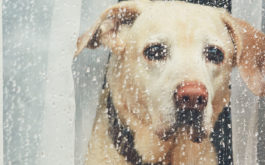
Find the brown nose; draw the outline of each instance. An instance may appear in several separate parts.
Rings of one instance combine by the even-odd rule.
[[[190,81],[188,82],[183,82],[179,85],[178,85],[176,90],[174,94],[174,100],[176,105],[178,109],[196,109],[202,111],[206,107],[208,99],[208,95],[207,88],[202,83],[194,81]]]

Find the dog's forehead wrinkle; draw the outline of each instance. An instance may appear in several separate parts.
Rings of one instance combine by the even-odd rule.
[[[172,40],[176,40],[179,38],[184,38],[179,36],[180,34],[186,38],[194,38],[197,40],[201,40],[201,34],[209,35],[204,38],[213,36],[218,33],[215,29],[216,20],[210,18],[215,17],[207,15],[201,20],[209,19],[211,23],[203,24],[198,20],[199,26],[196,26],[196,21],[191,23],[186,21],[187,20],[186,15],[180,16],[175,12],[169,16],[165,14],[160,14],[156,10],[152,15],[149,11],[142,14],[137,20],[135,24],[132,28],[130,32],[132,32],[134,37],[137,36],[136,38],[143,38],[146,40],[145,42],[141,41],[137,47],[144,47],[145,43],[166,41],[170,40],[170,44],[177,44],[172,42]],[[218,45],[225,45],[219,41],[217,37],[213,38],[212,44],[217,42]],[[220,28],[218,28],[218,32],[221,36],[223,30],[220,31]],[[143,33],[138,33],[140,28]],[[183,45],[183,40],[178,43]],[[138,51],[139,52],[143,51],[140,48]],[[190,43],[189,40],[187,40],[187,43]],[[170,20],[167,23],[167,19]],[[143,34],[144,36],[138,36]],[[174,39],[170,39],[171,36]],[[145,23],[148,21],[148,24]],[[182,21],[182,17],[184,17]]]
[[[167,33],[156,33],[148,37],[145,42],[148,44],[153,43],[155,43],[166,42],[168,37],[170,36],[168,35],[173,33],[173,29],[171,33],[171,31],[167,31]]]

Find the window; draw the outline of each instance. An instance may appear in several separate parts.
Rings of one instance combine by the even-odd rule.
[[[2,68],[3,86],[1,95],[3,96],[3,165],[26,164],[30,165],[41,164],[45,165],[50,164],[78,165],[83,164],[87,150],[87,146],[96,113],[99,95],[104,80],[105,66],[108,60],[109,50],[102,48],[95,50],[84,50],[78,58],[73,58],[77,37],[86,31],[106,8],[113,4],[117,3],[117,0],[47,0],[43,1],[31,0],[3,0],[2,5],[2,25],[3,31],[2,54]],[[225,119],[232,114],[233,154],[234,164],[239,165],[244,164],[265,163],[265,111],[264,98],[255,97],[247,90],[236,69],[232,74],[232,87],[232,110]],[[263,0],[252,1],[246,0],[222,0],[218,1],[208,0],[185,0],[189,2],[221,7],[225,8],[235,16],[247,21],[258,29],[265,31],[265,4]]]

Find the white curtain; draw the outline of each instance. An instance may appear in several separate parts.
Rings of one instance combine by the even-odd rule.
[[[0,131],[1,129],[0,134],[0,164],[1,164],[5,163],[3,161],[3,142],[4,144],[3,139],[3,57],[2,59],[3,55],[3,45],[2,41],[3,37],[2,32],[2,1],[0,1],[0,8],[1,6],[0,13],[0,86],[1,84],[0,89]]]
[[[3,90],[4,96],[3,120],[4,136],[4,164],[33,165],[39,164],[48,165],[74,165],[75,114],[74,93],[74,86],[71,68],[77,38],[79,34],[81,0],[47,0],[43,1],[33,0],[3,0],[3,35],[4,39],[3,46],[3,81],[4,86]]]
[[[258,122],[258,102],[259,98],[253,95],[247,88],[243,81],[240,77],[236,68],[232,75],[232,96],[231,100],[232,106],[232,119],[233,143],[234,165],[252,165],[257,164],[257,142],[258,132],[257,128]],[[232,0],[232,15],[248,22],[256,28],[261,30],[262,24],[262,6],[263,0],[254,0],[256,1],[248,0]]]
[[[75,114],[74,91],[74,86],[71,68],[74,53],[76,46],[76,42],[78,35],[80,20],[80,16],[81,0],[55,0],[52,21],[48,58],[47,77],[47,82],[45,92],[45,105],[44,112],[43,129],[41,135],[41,146],[40,151],[43,155],[38,164],[45,165],[51,164],[62,165],[74,165],[74,153],[75,145],[74,147],[75,133],[74,129],[75,123]]]

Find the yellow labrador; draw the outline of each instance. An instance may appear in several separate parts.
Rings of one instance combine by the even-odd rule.
[[[136,1],[118,3],[105,11],[95,25],[78,39],[76,56],[86,47],[93,49],[101,45],[108,47],[112,52],[107,69],[106,78],[99,105],[87,156],[86,164],[93,165],[105,165],[110,164],[115,165],[140,164],[147,165],[151,164],[192,165],[207,165],[222,164],[218,155],[219,150],[213,145],[214,140],[212,135],[219,115],[225,107],[229,106],[230,95],[229,84],[232,67],[238,67],[242,77],[251,91],[255,94],[261,96],[265,96],[265,35],[251,27],[248,23],[232,17],[225,10],[182,2]],[[228,145],[220,140],[219,145]],[[226,156],[231,161],[231,155]]]

